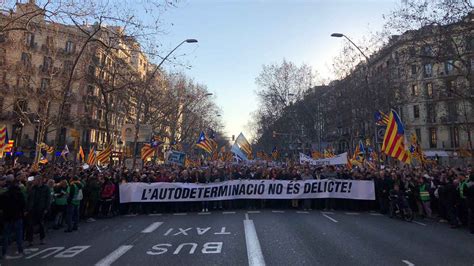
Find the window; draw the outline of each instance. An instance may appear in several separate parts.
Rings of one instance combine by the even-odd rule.
[[[28,106],[28,104],[26,100],[20,99],[16,101],[14,108],[15,113],[20,113],[27,112]]]
[[[431,123],[435,123],[436,121],[436,111],[435,104],[431,103],[426,105],[427,111],[426,115],[427,118],[427,122]]]
[[[423,55],[426,56],[432,56],[433,54],[432,47],[429,45],[425,45],[423,48]]]
[[[417,85],[412,85],[411,90],[411,94],[414,96],[418,96],[419,94],[419,90]]]
[[[437,146],[437,129],[435,128],[431,128],[429,129],[430,143],[430,148],[436,148]]]
[[[25,40],[25,44],[29,47],[34,47],[35,45],[34,41],[35,37],[33,33],[29,32],[27,32],[26,35]]]
[[[455,80],[450,80],[446,81],[446,92],[448,97],[451,97],[456,94],[456,84]]]
[[[21,60],[23,65],[26,66],[31,66],[31,54],[23,52],[21,56]]]
[[[445,69],[445,74],[451,74],[453,72],[454,68],[454,64],[453,60],[447,60],[444,65]]]
[[[73,53],[74,47],[74,43],[72,41],[68,41],[67,40],[65,49],[66,53]]]
[[[474,49],[474,36],[468,36],[466,40],[466,50],[471,51],[473,51]]]
[[[65,60],[67,61],[64,61],[64,71],[66,74],[70,74],[72,70],[73,64],[73,62],[69,60]]]
[[[414,63],[412,66],[411,64],[411,73],[412,75],[416,75],[417,73],[417,67]]]
[[[88,85],[87,90],[87,95],[92,96],[94,95],[94,87],[92,85]]]
[[[429,64],[425,64],[424,67],[424,77],[432,77],[432,67],[433,67],[431,63],[427,63]]]
[[[88,67],[88,73],[89,75],[94,76],[95,74],[95,67],[91,65],[91,66]]]
[[[46,78],[44,78],[41,80],[40,91],[38,92],[43,93],[45,93],[47,90],[49,86],[50,82],[50,80]]]
[[[421,144],[421,131],[418,127],[416,130],[415,128],[415,132],[417,139],[418,143]]]
[[[414,105],[413,107],[413,111],[414,117],[415,119],[419,118],[420,114],[419,106],[418,105]]]
[[[44,57],[44,59],[42,69],[44,71],[49,71],[51,69],[52,65],[52,58],[50,57]]]
[[[456,148],[459,147],[459,130],[457,126],[453,126],[451,127],[450,128],[450,138],[451,146],[452,148]]]
[[[447,112],[448,120],[451,122],[456,122],[458,118],[458,115],[457,106],[456,102],[448,102],[447,105]]]
[[[432,98],[433,96],[433,84],[431,83],[426,83],[426,94],[428,98]]]

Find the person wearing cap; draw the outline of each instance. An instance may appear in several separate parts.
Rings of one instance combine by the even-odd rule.
[[[4,223],[3,234],[2,257],[5,257],[6,255],[12,232],[15,232],[15,238],[17,249],[18,256],[23,256],[23,217],[25,210],[25,200],[18,185],[18,181],[17,181],[11,176],[8,177],[2,178],[8,187],[7,191],[6,191],[0,195],[0,209],[3,213]]]
[[[44,183],[40,175],[36,175],[34,178],[31,189],[28,191],[27,204],[27,218],[26,235],[26,239],[29,243],[29,246],[32,246],[34,231],[34,226],[39,226],[40,244],[44,244],[45,232],[44,222],[45,216],[50,206],[50,198],[51,196],[49,187]]]

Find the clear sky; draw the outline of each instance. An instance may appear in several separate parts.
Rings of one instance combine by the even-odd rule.
[[[333,57],[338,54],[342,46],[342,39],[329,37],[332,32],[341,32],[349,36],[356,42],[369,32],[381,29],[383,21],[382,15],[393,9],[401,0],[187,0],[180,3],[177,8],[169,9],[163,18],[167,32],[162,38],[163,51],[174,46],[185,38],[196,38],[200,42],[195,46],[188,44],[177,53],[182,55],[181,60],[192,65],[192,69],[176,68],[172,70],[181,70],[197,82],[207,85],[222,110],[222,117],[227,135],[249,134],[246,125],[251,117],[250,113],[258,108],[255,92],[256,88],[255,79],[261,70],[263,64],[279,62],[284,58],[297,64],[306,63],[310,65],[324,78],[331,78],[330,66]]]

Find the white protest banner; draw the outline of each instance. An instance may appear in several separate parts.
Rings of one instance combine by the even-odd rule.
[[[305,164],[307,163],[311,165],[343,165],[348,163],[347,158],[347,152],[335,156],[331,158],[321,159],[316,160],[303,153],[300,153],[300,164]]]
[[[316,198],[334,198],[368,200],[375,200],[374,181],[353,180],[323,179],[325,180],[302,180],[298,181],[276,180],[234,180],[215,183],[202,184],[192,183],[129,183],[121,184],[119,188],[121,203],[134,202],[165,202],[188,201],[205,201],[220,200],[243,199],[293,199]]]

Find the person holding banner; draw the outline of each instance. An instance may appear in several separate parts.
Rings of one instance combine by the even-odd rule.
[[[313,179],[313,177],[309,170],[309,167],[305,167],[303,174],[301,176],[301,180],[306,181],[304,180],[309,180]],[[303,209],[304,211],[308,211],[312,210],[311,205],[311,199],[304,199],[303,202]]]

